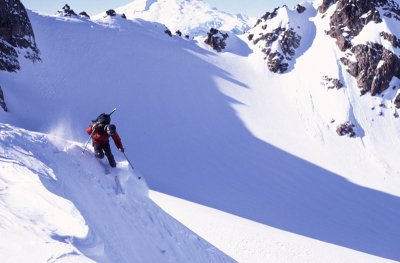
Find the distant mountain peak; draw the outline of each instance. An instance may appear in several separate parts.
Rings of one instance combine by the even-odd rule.
[[[167,26],[173,32],[179,31],[186,35],[195,36],[206,36],[208,31],[213,28],[225,31],[230,31],[236,33],[243,33],[249,29],[249,19],[245,16],[241,14],[235,15],[220,11],[212,7],[207,3],[202,0],[136,0],[131,3],[122,7],[115,9],[117,13],[124,13],[130,19],[140,18],[148,21],[161,23]]]

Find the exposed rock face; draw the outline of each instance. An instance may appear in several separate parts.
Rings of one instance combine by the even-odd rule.
[[[20,54],[34,62],[40,61],[39,52],[36,44],[32,27],[27,13],[25,8],[19,0],[0,0],[0,70],[11,72],[14,72],[20,69],[20,65],[18,59]],[[4,111],[8,111],[2,88],[0,86],[0,105]]]
[[[21,53],[27,58],[33,61],[33,62],[40,61],[39,52],[36,44],[32,27],[29,18],[25,9],[21,2],[18,0],[0,0],[0,70],[6,70],[4,71],[14,72],[20,69],[18,58],[18,55]]]
[[[299,4],[295,6],[295,8],[298,13],[302,13],[307,9],[305,7]]]
[[[66,4],[63,8],[57,11],[57,14],[60,16],[64,17],[68,17],[77,16],[77,14],[72,10],[68,4]]]
[[[212,28],[211,28],[209,32],[208,34],[207,32],[207,37],[205,41],[204,42],[209,45],[215,50],[218,52],[221,52],[226,46],[226,39],[230,36],[226,33],[223,33],[216,29]]]
[[[172,33],[167,27],[164,31],[164,33],[165,33],[171,37],[172,37]]]
[[[370,43],[367,45],[358,45],[352,48],[351,51],[354,55],[356,59],[356,62],[352,62],[348,59],[344,58],[341,59],[342,63],[348,66],[348,72],[357,79],[357,83],[362,95],[369,91],[373,96],[380,93],[388,88],[390,82],[394,76],[400,79],[400,61],[399,57],[379,44],[375,43]]]
[[[393,103],[394,103],[395,106],[398,110],[400,107],[400,94],[398,94],[395,99]]]
[[[388,41],[392,44],[392,46],[396,48],[400,48],[400,40],[395,36],[386,32],[381,32],[380,35],[382,38]]]
[[[256,26],[263,22],[264,21],[270,20],[276,17],[278,12],[279,8],[276,8],[272,11],[274,12],[266,12],[264,16],[262,16],[259,20],[258,18],[256,25],[254,26]]]
[[[340,89],[344,86],[342,82],[338,79],[336,78],[332,78],[327,76],[323,76],[323,81],[322,85],[326,86],[329,89]]]
[[[84,11],[83,11],[78,14],[82,17],[90,18],[90,16]]]
[[[106,14],[109,16],[116,16],[116,11],[112,9],[110,9],[106,11]]]
[[[330,5],[334,3],[334,0],[323,0],[322,4],[318,7],[319,14],[320,13],[325,13],[330,6]]]
[[[289,65],[287,61],[290,61],[295,55],[295,50],[300,46],[301,36],[297,34],[292,28],[287,29],[283,28],[275,28],[271,33],[267,33],[264,35],[262,35],[255,39],[253,37],[253,43],[256,44],[260,41],[265,41],[265,47],[261,50],[266,56],[267,64],[270,71],[276,73],[283,73],[287,70]],[[281,51],[275,50],[272,47],[275,42],[279,44]]]
[[[349,48],[351,48],[351,39],[358,35],[366,24],[367,24],[371,21],[378,23],[382,22],[380,15],[377,9],[384,1],[375,0],[375,1],[368,0],[354,1],[349,0],[345,1],[338,1],[324,1],[326,5],[330,2],[336,3],[337,5],[336,9],[330,19],[330,29],[326,33],[332,37],[337,39],[337,44],[342,51],[344,51]],[[320,9],[325,9],[324,7]]]
[[[358,44],[353,47],[352,41],[364,28],[369,23],[382,23],[382,17],[392,18],[400,21],[400,9],[398,3],[392,0],[360,0],[356,1],[350,0],[341,1],[337,0],[324,0],[318,9],[320,13],[326,12],[331,5],[336,4],[336,8],[330,18],[330,28],[326,33],[335,39],[340,51],[347,51],[347,56],[353,58],[342,57],[341,62],[348,67],[348,72],[356,78],[358,86],[362,95],[369,92],[373,95],[379,94],[388,88],[393,77],[400,77],[400,68],[399,64],[400,60],[398,56],[377,43],[372,43]],[[380,37],[384,40],[388,41],[396,48],[400,48],[400,41],[395,35],[385,32],[381,32]]]
[[[354,130],[355,125],[354,125],[350,122],[346,122],[344,123],[343,123],[338,126],[337,127],[336,131],[339,136],[343,136],[346,135],[350,137],[354,137],[356,134]]]
[[[4,99],[4,95],[1,87],[0,85],[0,105],[6,113],[8,110],[7,106]]]
[[[276,8],[272,12],[268,12],[258,20],[255,27],[249,32],[248,39],[255,45],[265,54],[264,58],[267,62],[268,69],[272,72],[277,73],[285,73],[289,68],[290,64],[293,64],[296,54],[296,50],[300,47],[301,41],[301,34],[297,32],[300,30],[300,26],[290,21],[286,24],[280,23],[276,23],[275,19],[279,19],[278,15],[282,12],[283,16],[286,13],[290,13],[297,16],[301,16],[305,12],[306,8],[298,4],[293,11],[284,6],[280,8]],[[301,21],[302,17],[299,18]]]

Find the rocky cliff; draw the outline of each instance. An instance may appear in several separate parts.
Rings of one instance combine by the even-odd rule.
[[[346,52],[346,56],[341,57],[341,61],[347,68],[349,73],[356,78],[358,86],[362,95],[369,92],[373,95],[377,95],[389,88],[390,81],[395,77],[400,78],[400,60],[394,51],[399,45],[399,39],[391,32],[381,31],[374,42],[370,41],[363,43],[355,43],[354,39],[370,24],[377,24],[394,22],[398,24],[400,21],[400,9],[397,1],[385,0],[340,1],[334,0],[325,0],[319,9],[319,13],[323,13],[330,8],[334,8],[333,14],[330,17],[330,28],[326,33],[330,36],[336,39],[336,43],[342,52]],[[387,45],[383,45],[386,41]]]
[[[361,95],[369,92],[373,96],[381,93],[390,87],[390,83],[394,77],[400,78],[400,60],[399,56],[400,38],[396,33],[400,20],[400,9],[397,1],[389,0],[341,0],[324,0],[318,8],[311,5],[298,5],[293,9],[283,6],[267,13],[259,19],[255,27],[248,32],[248,40],[264,53],[268,68],[273,73],[287,73],[301,54],[300,49],[306,32],[324,25],[306,23],[318,16],[330,26],[324,30],[326,35],[334,39],[339,50],[342,54],[340,58],[340,62],[351,76],[355,77]],[[372,34],[378,34],[371,36],[366,40],[360,42],[361,35]],[[309,11],[316,8],[318,12],[314,13]],[[382,29],[377,33],[376,28]]]
[[[11,72],[14,72],[20,69],[19,57],[22,56],[34,62],[40,61],[39,50],[36,44],[33,30],[27,13],[22,3],[18,0],[0,0],[0,70]],[[7,107],[4,99],[3,92],[0,88],[0,106],[7,112]]]
[[[19,0],[0,0],[0,70],[14,72],[21,68],[20,67],[18,59],[20,55],[35,62],[39,60],[39,51],[36,44],[33,30],[28,16],[24,6]]]

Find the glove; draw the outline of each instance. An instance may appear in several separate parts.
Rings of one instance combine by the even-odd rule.
[[[123,148],[119,148],[118,150],[123,153],[124,153],[124,148],[122,147]]]

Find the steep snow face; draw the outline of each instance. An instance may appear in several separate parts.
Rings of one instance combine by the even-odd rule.
[[[115,9],[117,13],[124,13],[129,19],[140,18],[149,21],[159,22],[166,25],[173,33],[179,30],[182,33],[191,37],[200,36],[205,36],[208,31],[213,28],[240,34],[249,29],[249,18],[242,14],[234,15],[220,11],[212,7],[202,0],[134,0],[131,4]]]
[[[224,255],[166,214],[147,197],[147,188],[143,180],[138,180],[126,163],[119,163],[117,168],[107,175],[102,164],[89,153],[82,155],[81,145],[54,136],[31,132],[0,123],[0,226],[0,252],[0,262],[45,262],[62,260],[62,262],[190,262],[194,257],[200,262],[233,262],[230,258]],[[125,190],[125,195],[115,195],[113,175],[118,175]]]

